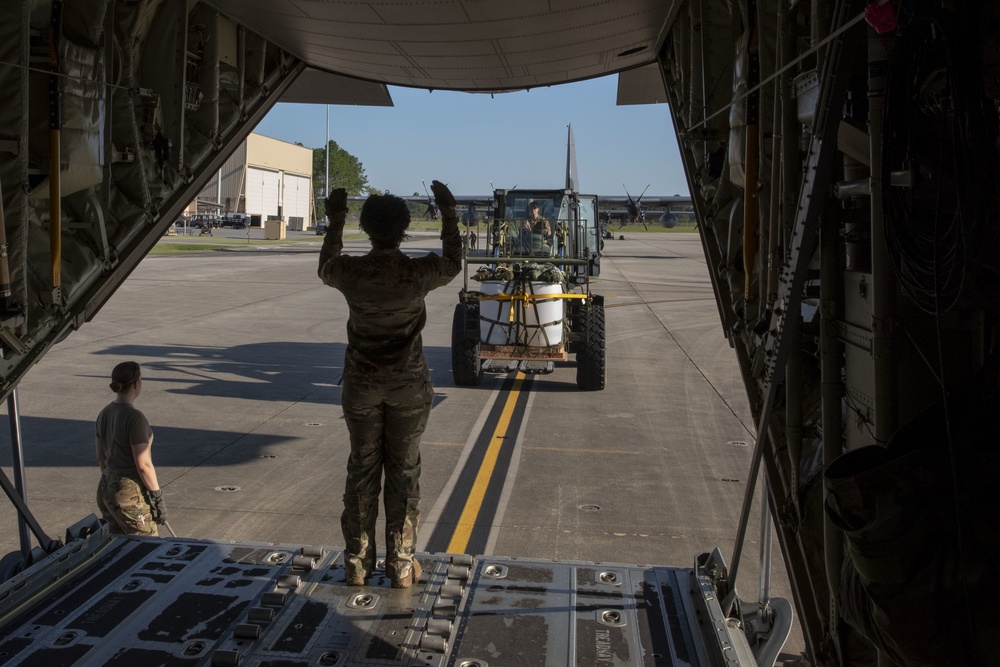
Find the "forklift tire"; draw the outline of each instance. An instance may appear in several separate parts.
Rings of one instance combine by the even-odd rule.
[[[605,334],[605,316],[603,303],[589,303],[584,313],[584,338],[577,343],[576,359],[577,363],[577,384],[579,389],[587,391],[596,391],[605,389],[606,367]]]
[[[456,386],[479,386],[482,378],[482,370],[480,357],[479,324],[479,304],[474,302],[457,303],[453,319],[452,342],[452,366],[453,378]]]

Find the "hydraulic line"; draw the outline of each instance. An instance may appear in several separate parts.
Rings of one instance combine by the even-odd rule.
[[[782,82],[780,78],[774,85],[772,126],[770,192],[769,220],[766,269],[767,275],[765,296],[768,312],[772,308],[777,295],[778,268],[780,260],[779,250],[780,244],[780,214],[782,135]],[[783,3],[779,3],[776,20],[778,45],[776,52],[777,61],[774,66],[779,70],[783,67],[785,54],[783,44],[786,39],[785,14]]]
[[[61,110],[59,69],[60,69],[59,51],[62,31],[62,18],[63,4],[62,0],[52,0],[50,28],[50,61],[51,71],[49,77],[49,146],[50,150],[49,179],[49,224],[52,293],[56,297],[61,286],[61,185],[60,181],[61,169]]]
[[[840,264],[842,238],[839,233],[839,221],[829,214],[821,214],[820,219],[820,345],[821,404],[824,470],[843,453],[842,399],[844,392],[841,375],[842,361],[842,346],[837,337],[837,326],[843,315],[843,292],[840,283],[843,270]],[[843,543],[843,532],[834,525],[828,515],[823,513],[823,537],[826,580],[829,595],[828,620],[831,634],[836,636],[838,631],[838,595],[844,558]],[[833,644],[839,650],[839,641]]]
[[[6,222],[4,212],[4,206],[2,194],[2,187],[0,187],[0,311],[6,311],[12,299],[12,295],[9,266],[7,237],[6,236]]]
[[[894,43],[894,37],[872,33],[868,41],[868,86],[870,154],[870,173],[871,267],[873,288],[872,301],[872,348],[875,409],[875,437],[878,442],[886,442],[898,426],[896,354],[894,350],[892,314],[896,309],[896,296],[897,285],[888,254],[883,206],[885,184],[883,180],[883,141],[886,77]]]
[[[7,397],[8,417],[11,437],[12,463],[12,472],[15,490],[23,501],[27,504],[27,496],[23,450],[23,444],[21,433],[18,394],[18,390],[16,386]],[[18,513],[18,532],[20,549],[23,562],[27,563],[31,553],[31,541],[26,517]]]
[[[765,296],[767,312],[763,315],[769,321],[777,296],[779,271],[781,259],[780,248],[783,244],[782,197],[787,186],[782,180],[782,162],[785,158],[783,151],[783,133],[788,128],[784,113],[792,113],[785,103],[787,77],[781,77],[775,82],[773,107],[769,223],[767,253],[766,257],[767,281]],[[801,516],[799,485],[799,475],[802,446],[802,423],[803,401],[802,397],[801,326],[800,317],[790,317],[791,346],[786,369],[785,385],[786,409],[786,440],[788,444],[789,470],[787,483],[791,491],[789,495],[797,514]],[[783,4],[779,3],[777,15],[777,28],[778,44],[775,67],[780,70],[791,57],[791,50],[785,46],[790,44],[790,23]]]
[[[781,61],[779,82],[782,100],[781,113],[781,172],[780,225],[781,229],[780,248],[788,248],[789,235],[794,226],[801,165],[798,144],[802,126],[798,121],[796,110],[797,106],[793,84],[794,74],[788,67],[795,60],[794,45],[796,35],[794,29],[795,21],[791,15],[786,14],[786,18],[782,25],[782,33],[780,41]]]
[[[744,298],[747,303],[751,303],[755,300],[751,287],[758,248],[759,205],[757,199],[759,175],[760,146],[759,135],[759,91],[747,97],[746,106],[746,146],[745,187],[743,201],[743,232]],[[759,82],[759,34],[757,22],[757,6],[755,0],[750,0],[748,4],[749,28],[747,85],[748,89],[756,87]]]

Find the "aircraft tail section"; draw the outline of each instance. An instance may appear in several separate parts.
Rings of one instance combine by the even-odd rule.
[[[572,126],[568,124],[567,155],[566,178],[565,188],[577,192],[579,187],[577,166],[574,140]]]

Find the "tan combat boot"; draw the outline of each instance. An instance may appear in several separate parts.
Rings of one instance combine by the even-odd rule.
[[[412,564],[405,562],[399,563],[387,568],[387,572],[391,579],[391,588],[408,588],[418,581],[422,573],[422,569],[418,561],[414,557]]]

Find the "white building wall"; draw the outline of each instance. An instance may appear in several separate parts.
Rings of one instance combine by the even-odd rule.
[[[281,172],[249,165],[247,169],[246,188],[246,205],[248,214],[261,216],[262,221],[268,219],[268,216],[279,216],[280,193],[282,180]]]
[[[234,152],[198,195],[198,201],[205,203],[219,201],[221,213],[238,212],[260,217],[261,223],[271,217],[280,217],[294,229],[304,229],[311,224],[312,204],[312,149],[252,133]]]
[[[248,173],[247,190],[248,214],[261,216],[262,223],[269,216],[279,216],[294,229],[305,229],[311,222],[311,188],[313,155],[311,149],[257,134],[251,134],[246,141]],[[260,210],[250,210],[251,191],[259,182],[267,189],[259,193]],[[271,176],[263,177],[262,172],[267,172]]]
[[[310,219],[311,201],[312,194],[311,189],[311,179],[297,174],[283,173],[283,217],[288,221],[290,229],[301,230],[305,229]]]

